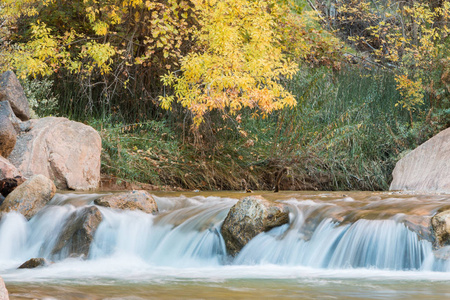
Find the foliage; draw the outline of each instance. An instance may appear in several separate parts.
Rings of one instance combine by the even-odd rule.
[[[6,59],[3,68],[14,68],[22,78],[30,76],[51,76],[55,81],[55,88],[62,99],[63,107],[72,108],[73,104],[65,101],[76,101],[77,107],[84,107],[82,116],[95,114],[96,109],[104,116],[120,108],[123,115],[128,114],[127,110],[138,111],[141,119],[147,112],[151,114],[157,104],[155,99],[161,92],[160,76],[172,69],[179,67],[179,59],[193,48],[192,32],[196,26],[195,10],[190,0],[155,0],[151,1],[107,0],[70,1],[62,0],[19,0],[2,2],[0,18],[3,22],[2,28],[14,28],[5,38],[9,47],[3,51],[1,57]],[[67,86],[72,88],[67,95]],[[62,112],[73,114],[72,110]],[[134,114],[134,122],[138,117]]]
[[[176,98],[194,114],[196,125],[200,122],[205,111],[217,109],[229,116],[238,117],[237,111],[244,106],[257,108],[265,115],[282,107],[294,105],[295,99],[283,88],[282,81],[294,74],[299,60],[309,61],[311,65],[324,65],[339,67],[341,43],[319,28],[310,14],[302,12],[301,6],[286,0],[278,1],[245,0],[233,1],[175,0],[79,0],[75,1],[57,0],[17,0],[3,2],[0,17],[4,22],[3,28],[14,28],[5,38],[11,47],[2,52],[7,64],[18,72],[21,78],[32,76],[51,76],[55,81],[55,89],[61,98],[62,113],[74,115],[74,101],[78,110],[83,112],[77,118],[83,118],[87,115],[102,117],[116,113],[115,118],[131,123],[159,115],[168,115],[159,109],[159,103],[167,109]],[[163,80],[167,84],[175,84],[174,89],[164,87],[159,78],[169,72],[173,72]],[[174,105],[175,115],[185,111]],[[161,104],[157,99],[164,99]]]
[[[48,79],[22,79],[21,84],[23,88],[29,104],[31,109],[36,115],[36,117],[43,117],[51,115],[55,116],[59,113],[57,113],[58,104],[57,97],[52,91],[53,81]]]
[[[392,70],[396,75],[397,86],[403,97],[398,104],[410,112],[422,104],[426,93],[433,99],[444,96],[448,98],[448,94],[443,77],[448,67],[443,63],[449,55],[448,41],[450,32],[450,3],[446,1],[415,1],[381,0],[370,1],[339,0],[331,5],[324,1],[317,1],[322,9],[330,18],[330,24],[340,31],[356,49],[369,52],[374,59],[374,63]],[[438,109],[446,108],[437,106]]]
[[[450,126],[450,65],[448,41],[449,4],[445,1],[345,0],[308,2],[312,8],[287,0],[75,0],[4,0],[0,5],[0,68],[12,68],[19,73],[32,106],[40,116],[58,114],[85,121],[99,130],[103,138],[102,172],[128,180],[193,189],[271,189],[279,177],[282,189],[387,189],[394,164],[403,153],[416,146],[441,129]],[[349,49],[336,36],[345,39],[354,49]],[[356,66],[347,65],[345,57]]]
[[[170,109],[174,101],[179,102],[193,114],[196,129],[203,121],[205,113],[215,110],[219,111],[225,116],[234,116],[239,123],[238,112],[245,108],[252,109],[256,115],[260,111],[263,116],[286,107],[292,108],[296,103],[295,99],[282,85],[280,80],[290,79],[297,71],[296,60],[309,58],[313,59],[318,49],[322,49],[322,63],[331,56],[340,44],[332,45],[333,39],[327,39],[331,42],[312,41],[318,32],[308,26],[307,18],[292,13],[292,8],[286,2],[273,0],[267,1],[225,0],[227,1],[200,1],[196,2],[199,12],[199,28],[194,35],[202,53],[192,52],[181,61],[181,75],[171,73],[163,77],[164,85],[174,87],[175,93],[160,97],[162,108]]]
[[[241,110],[240,131],[234,130],[234,122],[230,119],[213,118],[214,122],[222,121],[215,131],[216,147],[199,150],[193,145],[194,141],[191,137],[184,137],[177,124],[154,122],[130,125],[109,125],[105,121],[101,130],[104,143],[103,172],[119,177],[147,182],[157,185],[175,186],[189,189],[212,190],[273,189],[279,173],[281,190],[293,189],[344,190],[386,190],[389,186],[392,170],[398,158],[406,151],[418,145],[442,128],[442,121],[423,113],[426,107],[411,112],[416,126],[409,126],[409,113],[393,105],[403,98],[396,87],[395,77],[388,72],[352,67],[333,73],[328,68],[313,69],[303,68],[285,87],[299,99],[300,105],[293,109],[286,108],[265,118],[253,118],[251,109]]]

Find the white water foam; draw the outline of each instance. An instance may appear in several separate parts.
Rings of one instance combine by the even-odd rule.
[[[237,200],[213,197],[197,197],[193,198],[179,197],[155,197],[162,211],[158,216],[135,211],[122,211],[99,207],[104,219],[97,230],[88,260],[69,258],[58,261],[48,267],[29,270],[16,270],[17,266],[32,257],[51,257],[51,250],[67,218],[75,211],[84,207],[71,205],[69,201],[64,200],[62,205],[49,205],[29,221],[17,213],[5,214],[0,223],[0,274],[9,282],[44,281],[60,281],[76,279],[87,284],[93,280],[113,279],[131,281],[149,281],[185,279],[220,280],[242,278],[280,278],[284,279],[301,278],[384,278],[416,280],[450,280],[450,269],[448,261],[435,259],[430,242],[419,239],[415,233],[393,219],[385,220],[360,220],[352,224],[339,225],[328,218],[322,218],[315,224],[308,224],[307,217],[322,206],[313,201],[305,202],[289,200],[288,204],[291,210],[291,223],[259,235],[250,241],[233,261],[227,258],[224,243],[220,233],[220,227],[229,209]]]

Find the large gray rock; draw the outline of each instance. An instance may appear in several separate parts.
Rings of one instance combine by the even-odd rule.
[[[52,181],[42,175],[35,175],[13,190],[5,199],[0,207],[0,212],[6,212],[15,211],[20,213],[28,219],[30,219],[42,208],[50,201],[56,192],[56,188]]]
[[[23,122],[16,116],[11,107],[9,102],[7,101],[0,101],[0,113],[3,117],[7,117],[11,122],[13,126],[17,133],[19,133],[21,129],[21,128],[25,122]]]
[[[0,101],[8,101],[10,104],[12,109],[17,117],[23,121],[31,119],[29,105],[27,99],[25,95],[22,87],[15,74],[11,71],[7,71],[2,74],[0,81]]]
[[[431,223],[435,242],[434,245],[435,248],[439,248],[445,246],[450,245],[450,210],[449,210],[438,213],[431,218]]]
[[[450,192],[450,127],[430,139],[415,149],[398,161],[393,172],[393,180],[390,186],[390,190],[406,190],[428,192]]]
[[[9,300],[9,297],[8,292],[5,286],[3,279],[0,276],[0,300]]]
[[[94,201],[96,205],[118,209],[127,210],[140,210],[151,214],[159,211],[156,203],[152,196],[148,192],[141,190],[137,190],[139,191],[134,191],[116,194],[107,195],[99,198]]]
[[[8,160],[5,158],[1,156],[0,157],[0,180],[7,178],[13,178],[17,176],[22,176],[21,172]]]
[[[94,206],[90,206],[77,211],[71,215],[63,226],[63,230],[57,240],[55,246],[52,251],[52,255],[62,259],[70,256],[77,256],[88,257],[91,244],[94,239],[94,236],[97,229],[103,218],[101,213],[98,208]]]
[[[259,196],[251,196],[239,200],[230,210],[222,225],[221,232],[224,239],[228,254],[234,256],[254,237],[260,233],[267,231],[275,227],[285,224],[289,222],[289,211],[287,206],[276,203],[272,203]]]
[[[14,115],[7,101],[1,101],[0,104],[0,155],[4,157],[8,157],[14,148],[16,143],[16,139],[17,133],[14,126]]]
[[[100,179],[100,169],[101,139],[97,131],[91,127],[78,122],[71,121],[65,118],[48,117],[36,120],[30,120],[27,131],[21,133],[18,138],[14,149],[9,158],[12,164],[16,166],[26,178],[36,174],[41,174],[53,180],[59,189],[85,190],[94,189],[98,187]]]

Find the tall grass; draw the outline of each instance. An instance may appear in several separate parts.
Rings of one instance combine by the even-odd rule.
[[[426,104],[414,113],[416,127],[411,127],[408,113],[395,105],[401,99],[396,87],[393,74],[387,72],[351,67],[333,75],[328,69],[307,70],[298,74],[296,78],[286,84],[299,100],[298,106],[291,110],[285,110],[280,114],[272,116],[272,124],[268,127],[269,122],[254,121],[248,123],[249,128],[261,126],[257,131],[263,131],[267,134],[264,150],[266,156],[265,173],[272,172],[272,184],[277,171],[287,167],[287,175],[283,181],[283,189],[308,189],[345,190],[351,189],[378,190],[388,189],[393,168],[401,153],[416,146],[436,131],[423,125],[428,108]],[[271,174],[265,174],[269,179]]]
[[[395,105],[400,99],[392,73],[382,71],[351,67],[335,73],[327,69],[304,69],[292,80],[284,83],[298,98],[298,105],[292,109],[287,109],[265,118],[251,118],[252,111],[242,111],[241,122],[222,120],[219,115],[211,114],[203,132],[203,148],[196,143],[186,126],[175,120],[183,120],[183,114],[135,123],[121,123],[112,117],[91,122],[102,134],[103,142],[102,172],[128,180],[189,189],[272,189],[279,179],[280,189],[361,190],[388,190],[393,168],[400,155],[424,141],[438,130],[438,126],[429,126],[426,120],[429,110],[426,104],[413,114],[415,123],[411,126],[409,114]]]

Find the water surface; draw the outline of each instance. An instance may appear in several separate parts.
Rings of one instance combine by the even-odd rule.
[[[440,299],[450,297],[450,266],[446,258],[449,252],[445,247],[437,252],[432,247],[433,238],[429,227],[431,215],[450,207],[450,195],[423,195],[392,193],[343,192],[306,192],[260,193],[269,200],[283,202],[290,208],[290,223],[257,236],[234,259],[227,256],[220,230],[221,224],[232,205],[246,194],[234,192],[213,193],[154,193],[161,213],[156,215],[98,207],[104,218],[98,229],[88,258],[53,257],[51,251],[65,221],[73,212],[92,204],[99,194],[57,194],[49,205],[28,222],[19,214],[11,213],[3,217],[0,223],[0,274],[5,280],[11,299],[253,299],[261,298],[346,299]],[[17,270],[18,266],[31,257],[44,257],[55,262],[47,267],[29,270]]]

